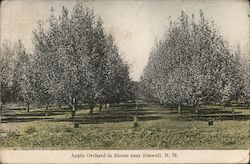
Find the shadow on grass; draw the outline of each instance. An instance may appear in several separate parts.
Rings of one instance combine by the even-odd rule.
[[[207,121],[212,119],[213,120],[221,121],[224,120],[235,120],[239,121],[250,120],[250,115],[234,114],[230,114],[232,115],[198,115],[200,116],[194,115],[181,115],[175,118],[171,118],[175,120],[188,121]]]
[[[80,124],[100,124],[110,122],[116,122],[114,123],[123,122],[129,122],[133,121],[133,116],[129,116],[127,117],[79,117],[72,119],[57,119],[51,120],[49,121],[58,122],[76,122]],[[162,119],[162,116],[138,116],[138,120],[141,121],[155,120]]]
[[[9,117],[20,117],[20,116],[24,117],[39,116],[45,116],[46,112],[49,116],[60,115],[64,114],[69,113],[69,111],[53,112],[49,111],[45,112],[45,111],[43,112],[30,112],[24,113],[12,114],[14,113],[9,114],[5,114],[2,116]]]
[[[101,111],[96,111],[93,115],[89,115],[86,113],[80,113],[80,111],[89,110],[85,107],[80,109],[76,112],[76,116],[74,120],[69,118],[70,109],[60,109],[56,108],[50,109],[46,111],[41,109],[34,111],[17,113],[16,111],[11,111],[3,114],[2,122],[24,122],[44,120],[48,121],[57,122],[71,122],[75,121],[84,124],[90,124],[110,122],[129,122],[133,121],[133,117],[137,116],[140,121],[163,119],[169,117],[172,119],[185,120],[190,121],[195,120],[206,121],[210,119],[219,120],[250,120],[250,115],[246,115],[240,114],[243,112],[230,110],[231,109],[237,109],[233,107],[226,108],[223,111],[219,105],[202,106],[199,110],[199,115],[195,115],[195,109],[193,108],[183,107],[182,111],[182,115],[178,116],[177,108],[171,107],[166,107],[159,105],[155,105],[149,104],[148,106],[144,105],[135,107],[125,108],[125,106],[108,108]],[[61,117],[59,118],[52,117],[57,115]],[[46,112],[49,117],[45,116]]]
[[[232,110],[228,110],[214,109],[199,109],[198,113],[201,114],[232,114]],[[186,109],[181,111],[183,112],[181,113],[186,114],[196,114],[195,111],[195,109]],[[234,111],[234,114],[238,114],[242,112],[236,111]]]
[[[149,116],[153,114],[153,115],[157,114],[157,112],[151,111],[152,112],[147,112],[142,110],[138,111],[135,111],[135,109],[125,109],[119,108],[117,109],[113,109],[107,110],[100,112],[95,113],[92,115],[84,114],[80,113],[78,116],[77,114],[75,120],[85,123],[94,123],[115,122],[119,122],[132,121],[134,115],[137,115],[139,120],[152,120],[159,119],[162,117],[160,116]],[[69,117],[63,114],[68,114],[71,112],[69,111],[63,110],[57,111],[53,110],[53,112],[49,110],[47,111],[33,111],[22,113],[18,113],[11,111],[13,112],[3,114],[2,122],[26,122],[42,120],[52,121],[59,122],[68,122],[73,120],[71,119],[66,117]],[[54,118],[52,117],[56,115],[61,115],[65,118]],[[45,113],[48,113],[49,118],[45,116]],[[86,109],[79,109],[79,111],[84,110]]]
[[[13,117],[9,117],[7,118],[3,118],[1,121],[1,123],[7,123],[22,122],[27,122],[41,120],[51,120],[51,118],[47,118],[41,117],[42,118],[33,117],[29,117],[17,118]]]

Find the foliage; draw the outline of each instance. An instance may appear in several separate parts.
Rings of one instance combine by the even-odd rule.
[[[12,94],[15,96],[18,101],[24,102],[29,105],[30,103],[31,105],[33,94],[33,90],[31,82],[32,82],[31,66],[30,55],[25,52],[25,49],[20,39],[18,41],[14,48],[15,52],[15,60],[13,74]]]
[[[12,79],[13,67],[13,59],[14,53],[10,42],[6,40],[4,40],[1,46],[0,59],[0,103],[3,104],[9,101],[13,98],[11,96],[10,98],[11,92]]]
[[[193,14],[191,20],[189,16],[182,11],[181,15],[176,22],[170,21],[169,29],[166,32],[162,40],[158,41],[152,51],[147,65],[141,78],[141,82],[145,89],[144,92],[148,95],[149,99],[165,104],[188,105],[194,106],[206,102],[226,102],[239,99],[242,95],[242,82],[238,67],[239,67],[240,63],[236,61],[229,49],[227,42],[223,40],[215,28],[214,23],[206,19],[203,12],[200,11],[199,19],[196,22]]]
[[[101,19],[95,17],[94,11],[84,7],[78,2],[73,9],[71,15],[69,14],[67,9],[63,7],[61,15],[57,18],[53,13],[53,7],[51,10],[51,15],[48,21],[48,30],[45,30],[41,21],[38,25],[38,28],[34,30],[34,36],[33,40],[35,48],[34,55],[37,72],[39,78],[38,82],[42,83],[36,93],[46,98],[38,98],[48,103],[62,101],[67,104],[75,111],[75,105],[79,103],[89,103],[91,109],[93,104],[112,102],[118,103],[121,101],[127,100],[130,96],[124,97],[129,90],[130,79],[127,65],[121,58],[118,50],[114,43],[112,36],[105,33]]]
[[[243,92],[244,94],[244,98],[246,102],[250,103],[250,71],[250,59],[249,48],[241,48],[239,44],[238,44],[235,51],[235,56],[238,62],[242,64],[240,64],[241,67],[239,69],[240,72],[242,77],[242,82],[244,86]]]

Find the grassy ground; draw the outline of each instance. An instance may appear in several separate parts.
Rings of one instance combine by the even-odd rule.
[[[164,107],[156,105],[149,105],[138,108],[136,113],[134,108],[109,108],[101,112],[96,109],[94,115],[88,115],[86,109],[78,110],[75,122],[80,123],[80,128],[74,128],[72,120],[69,119],[69,112],[65,109],[50,108],[50,116],[44,116],[44,109],[33,109],[28,113],[23,110],[11,110],[5,113],[5,117],[14,118],[1,124],[1,130],[0,145],[1,149],[250,149],[249,119],[250,110],[239,106],[233,106],[222,110],[217,106],[204,106],[200,112],[199,116],[192,113],[191,109],[185,109],[182,116],[178,116],[176,110],[169,107]],[[139,127],[133,127],[133,116],[137,114],[139,121]],[[214,125],[208,126],[207,119],[214,118]],[[227,111],[232,111],[233,108],[233,113]]]

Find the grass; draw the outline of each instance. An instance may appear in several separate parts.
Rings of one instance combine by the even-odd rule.
[[[110,109],[99,112],[96,107],[95,114],[91,116],[87,114],[88,110],[81,110],[77,112],[76,120],[80,123],[80,127],[75,129],[72,120],[68,119],[68,113],[62,113],[59,115],[53,115],[48,116],[52,120],[40,120],[39,118],[28,122],[23,122],[1,123],[0,149],[5,149],[249,149],[250,145],[249,119],[240,120],[216,120],[213,126],[208,126],[207,121],[201,121],[195,117],[191,119],[182,119],[176,114],[176,110],[167,109],[161,106],[157,106],[148,105],[138,109],[137,113],[139,117],[139,127],[133,127],[133,122],[132,117],[135,113],[134,108],[120,108]],[[249,109],[237,109],[234,110],[249,117]],[[188,118],[190,114],[187,114],[182,117]],[[231,115],[225,112],[224,116]],[[40,111],[38,108],[34,113]],[[212,107],[219,110],[219,107]],[[16,111],[22,113],[26,111]],[[34,116],[25,116],[29,118]]]

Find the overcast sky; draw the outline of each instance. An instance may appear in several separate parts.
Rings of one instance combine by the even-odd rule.
[[[206,16],[210,19],[214,20],[217,27],[223,37],[233,45],[239,42],[242,46],[246,46],[249,41],[249,2],[246,0],[202,0],[198,1],[192,0],[168,0],[163,1],[157,0],[136,0],[115,0],[96,0],[92,1],[83,1],[84,5],[94,9],[95,13],[101,17],[104,22],[105,30],[112,33],[119,48],[121,53],[131,66],[131,76],[134,80],[138,80],[147,62],[150,51],[155,42],[156,38],[160,39],[168,25],[168,19],[170,15],[174,21],[180,14],[181,10],[183,10],[190,15],[193,13],[197,16],[200,9],[204,11]],[[72,0],[63,1],[55,0],[10,0],[1,2],[1,41],[7,39],[14,43],[17,39],[21,39],[29,52],[32,52],[32,31],[35,27],[37,21],[41,19],[46,20],[49,16],[50,7],[54,7],[56,14],[60,13],[62,6],[67,7],[70,11],[76,2]]]

